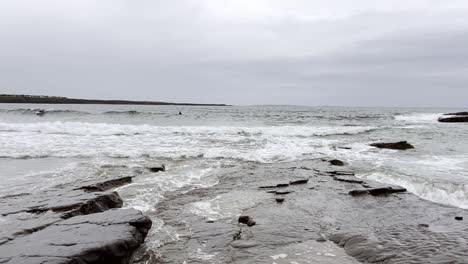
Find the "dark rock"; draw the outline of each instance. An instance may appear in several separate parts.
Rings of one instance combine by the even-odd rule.
[[[86,263],[95,264],[126,263],[133,252],[144,240],[151,226],[151,220],[134,209],[118,209],[95,214],[74,217],[68,220],[57,222],[49,227],[26,236],[19,237],[0,246],[1,263],[13,264],[18,263],[56,263],[65,264]]]
[[[356,179],[350,179],[349,177],[345,177],[335,176],[332,178],[337,181],[345,182],[350,183],[362,184],[365,183],[364,181]]]
[[[331,165],[336,166],[343,166],[346,164],[342,161],[337,159],[332,159],[334,160],[330,160],[328,161]]]
[[[455,113],[449,113],[443,114],[447,116],[449,115],[452,116],[468,116],[468,112],[457,112]]]
[[[349,192],[350,195],[355,196],[365,195],[368,194],[374,196],[386,195],[394,193],[399,193],[408,191],[404,188],[398,187],[383,187],[381,188],[375,188],[364,190],[353,190]]]
[[[258,188],[263,189],[267,189],[280,188],[287,187],[290,185],[287,183],[280,183],[282,184],[273,185],[261,186]]]
[[[384,187],[382,188],[378,188],[370,189],[368,190],[370,195],[376,196],[381,195],[386,195],[394,193],[399,193],[408,191],[404,188],[398,187]]]
[[[333,175],[348,176],[354,176],[355,174],[354,172],[350,171],[329,171],[326,173]]]
[[[250,227],[255,225],[256,223],[253,219],[252,217],[248,216],[240,216],[238,220],[239,223],[244,224],[245,224]]]
[[[166,169],[165,165],[162,165],[158,167],[149,167],[148,170],[150,170],[152,172],[162,172],[166,171]]]
[[[292,185],[307,184],[309,180],[307,179],[302,179],[300,180],[292,181],[288,184]]]
[[[370,144],[370,146],[378,148],[392,149],[397,150],[401,150],[414,149],[414,146],[413,146],[406,141],[399,141],[401,142],[391,143],[376,143]]]
[[[105,179],[99,182],[79,181],[66,186],[59,186],[35,193],[23,195],[10,195],[3,197],[0,203],[0,214],[4,221],[0,221],[0,263],[12,264],[17,263],[62,263],[66,264],[85,263],[126,263],[129,257],[143,241],[151,226],[151,221],[140,212],[132,209],[116,209],[122,207],[123,202],[117,192],[105,192],[112,188],[120,186],[131,181],[131,176],[113,179]]]
[[[277,188],[277,186],[276,185],[272,186],[271,185],[269,186],[260,186],[259,189],[268,189]]]
[[[468,115],[464,116],[458,116],[442,117],[438,119],[439,122],[446,123],[453,123],[468,122]]]
[[[337,147],[340,149],[350,150],[353,148],[349,147]]]
[[[283,203],[285,199],[283,198],[276,198],[276,202],[279,203]]]
[[[113,179],[106,181],[103,182],[99,182],[95,184],[85,186],[78,188],[86,191],[93,192],[100,192],[105,191],[128,184],[132,182],[132,177],[123,177],[121,178]]]
[[[353,190],[349,192],[349,195],[356,196],[366,195],[370,193],[369,192],[368,190]]]
[[[463,217],[459,216],[456,216],[455,219],[456,220],[460,221],[463,220]]]
[[[286,190],[287,191],[276,191],[275,194],[280,195],[284,195],[292,193],[294,191],[290,191]]]

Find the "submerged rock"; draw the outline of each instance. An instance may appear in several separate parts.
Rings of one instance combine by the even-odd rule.
[[[160,165],[162,166],[153,167],[149,167],[148,170],[150,170],[152,172],[162,172],[166,171],[166,169],[165,165]]]
[[[336,159],[331,160],[327,161],[332,165],[337,166],[345,166],[345,163],[343,161]]]
[[[378,148],[392,149],[397,150],[401,150],[414,149],[414,146],[413,146],[406,141],[399,141],[401,142],[391,143],[376,143],[370,144],[370,146]]]
[[[238,220],[239,223],[244,224],[245,224],[250,227],[255,225],[256,223],[253,219],[252,217],[248,216],[240,216]]]
[[[381,188],[375,188],[363,190],[353,190],[349,192],[350,195],[355,196],[365,195],[368,194],[374,196],[386,195],[394,193],[399,193],[408,191],[404,188],[400,187],[383,187]]]

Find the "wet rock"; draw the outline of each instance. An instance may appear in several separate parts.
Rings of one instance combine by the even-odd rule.
[[[49,227],[27,236],[22,236],[0,246],[1,263],[11,264],[20,263],[61,263],[65,264],[84,263],[96,264],[101,263],[125,263],[133,252],[144,240],[151,226],[151,220],[134,209],[117,209],[91,215],[79,216],[55,223]]]
[[[414,149],[414,146],[413,146],[406,141],[399,141],[401,142],[391,143],[376,143],[370,144],[370,146],[378,148],[392,149],[397,150],[403,150]]]
[[[166,169],[165,165],[160,165],[162,166],[153,167],[149,167],[148,170],[155,173],[158,172],[162,172],[166,171]]]
[[[270,185],[268,186],[260,186],[259,189],[268,189],[277,188],[277,186],[275,185]]]
[[[368,190],[353,190],[349,192],[349,195],[354,196],[358,196],[365,195],[369,194]]]
[[[309,180],[307,179],[303,179],[299,180],[292,181],[288,184],[292,185],[307,184]]]
[[[330,160],[328,161],[331,165],[336,166],[345,166],[345,163],[343,161],[336,159],[332,159],[334,160]]]
[[[362,184],[365,183],[365,182],[356,178],[357,179],[354,179],[347,177],[334,176],[333,179],[337,181],[345,182],[350,183]]]
[[[275,194],[280,195],[284,195],[292,193],[294,191],[289,190],[286,190],[282,191],[276,191]]]
[[[456,216],[455,219],[455,220],[462,221],[463,219],[464,218],[460,216]]]
[[[238,220],[239,223],[244,224],[245,224],[250,227],[255,225],[256,223],[253,219],[252,217],[248,216],[240,216]]]
[[[279,183],[281,184],[273,185],[261,186],[258,188],[262,189],[266,189],[281,188],[287,187],[290,185],[287,183]]]
[[[0,202],[0,251],[0,263],[12,264],[17,263],[74,263],[125,263],[133,252],[143,241],[151,226],[151,221],[140,212],[132,209],[119,209],[123,204],[121,197],[115,192],[106,191],[132,181],[130,177],[121,178],[106,179],[99,182],[95,180],[78,182],[65,186],[54,187],[40,192],[23,195],[10,195],[2,198]]]
[[[460,116],[456,116],[442,117],[438,119],[439,122],[446,123],[455,123],[468,122],[468,115],[462,116],[461,114]]]
[[[352,171],[328,171],[327,173],[331,175],[344,176],[353,176],[356,174]]]
[[[132,177],[120,177],[122,178],[113,179],[102,182],[100,182],[90,185],[80,187],[79,189],[91,192],[100,192],[105,191],[119,187],[128,184],[132,182]]]
[[[468,112],[456,112],[454,113],[447,113],[443,115],[450,116],[468,116]]]
[[[381,188],[375,188],[364,190],[353,190],[349,192],[350,195],[355,196],[365,195],[368,194],[374,196],[386,195],[394,193],[399,193],[408,191],[404,188],[398,187],[383,187]]]
[[[277,198],[275,199],[277,203],[282,203],[286,200],[283,198]]]

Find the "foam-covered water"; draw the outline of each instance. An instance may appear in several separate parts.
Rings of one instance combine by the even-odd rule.
[[[404,186],[417,195],[432,201],[468,209],[468,124],[441,124],[436,121],[443,112],[454,112],[464,109],[402,109],[306,107],[280,106],[226,107],[136,106],[82,105],[25,105],[5,104],[0,106],[0,179],[4,183],[0,188],[0,195],[45,188],[79,178],[107,174],[138,174],[133,183],[118,190],[125,196],[126,205],[150,212],[166,192],[184,187],[208,186],[216,183],[216,174],[234,164],[245,162],[276,163],[316,158],[327,156],[343,159],[351,164],[361,177]],[[367,144],[377,141],[392,141],[409,140],[417,149],[404,152],[372,148]],[[215,219],[218,209],[227,205],[213,204],[194,204],[189,210],[208,214]],[[165,178],[157,177],[145,171],[144,166],[165,163],[169,169]],[[39,110],[44,110],[43,114],[37,115]],[[231,209],[235,210],[234,201]]]

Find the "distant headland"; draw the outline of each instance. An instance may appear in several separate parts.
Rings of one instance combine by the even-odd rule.
[[[0,94],[0,103],[17,103],[40,104],[101,104],[124,105],[173,105],[196,106],[230,106],[225,104],[206,104],[184,103],[161,102],[151,101],[142,101],[120,100],[110,100],[88,99],[80,99],[63,97],[53,96],[31,95],[22,95],[4,94]]]

